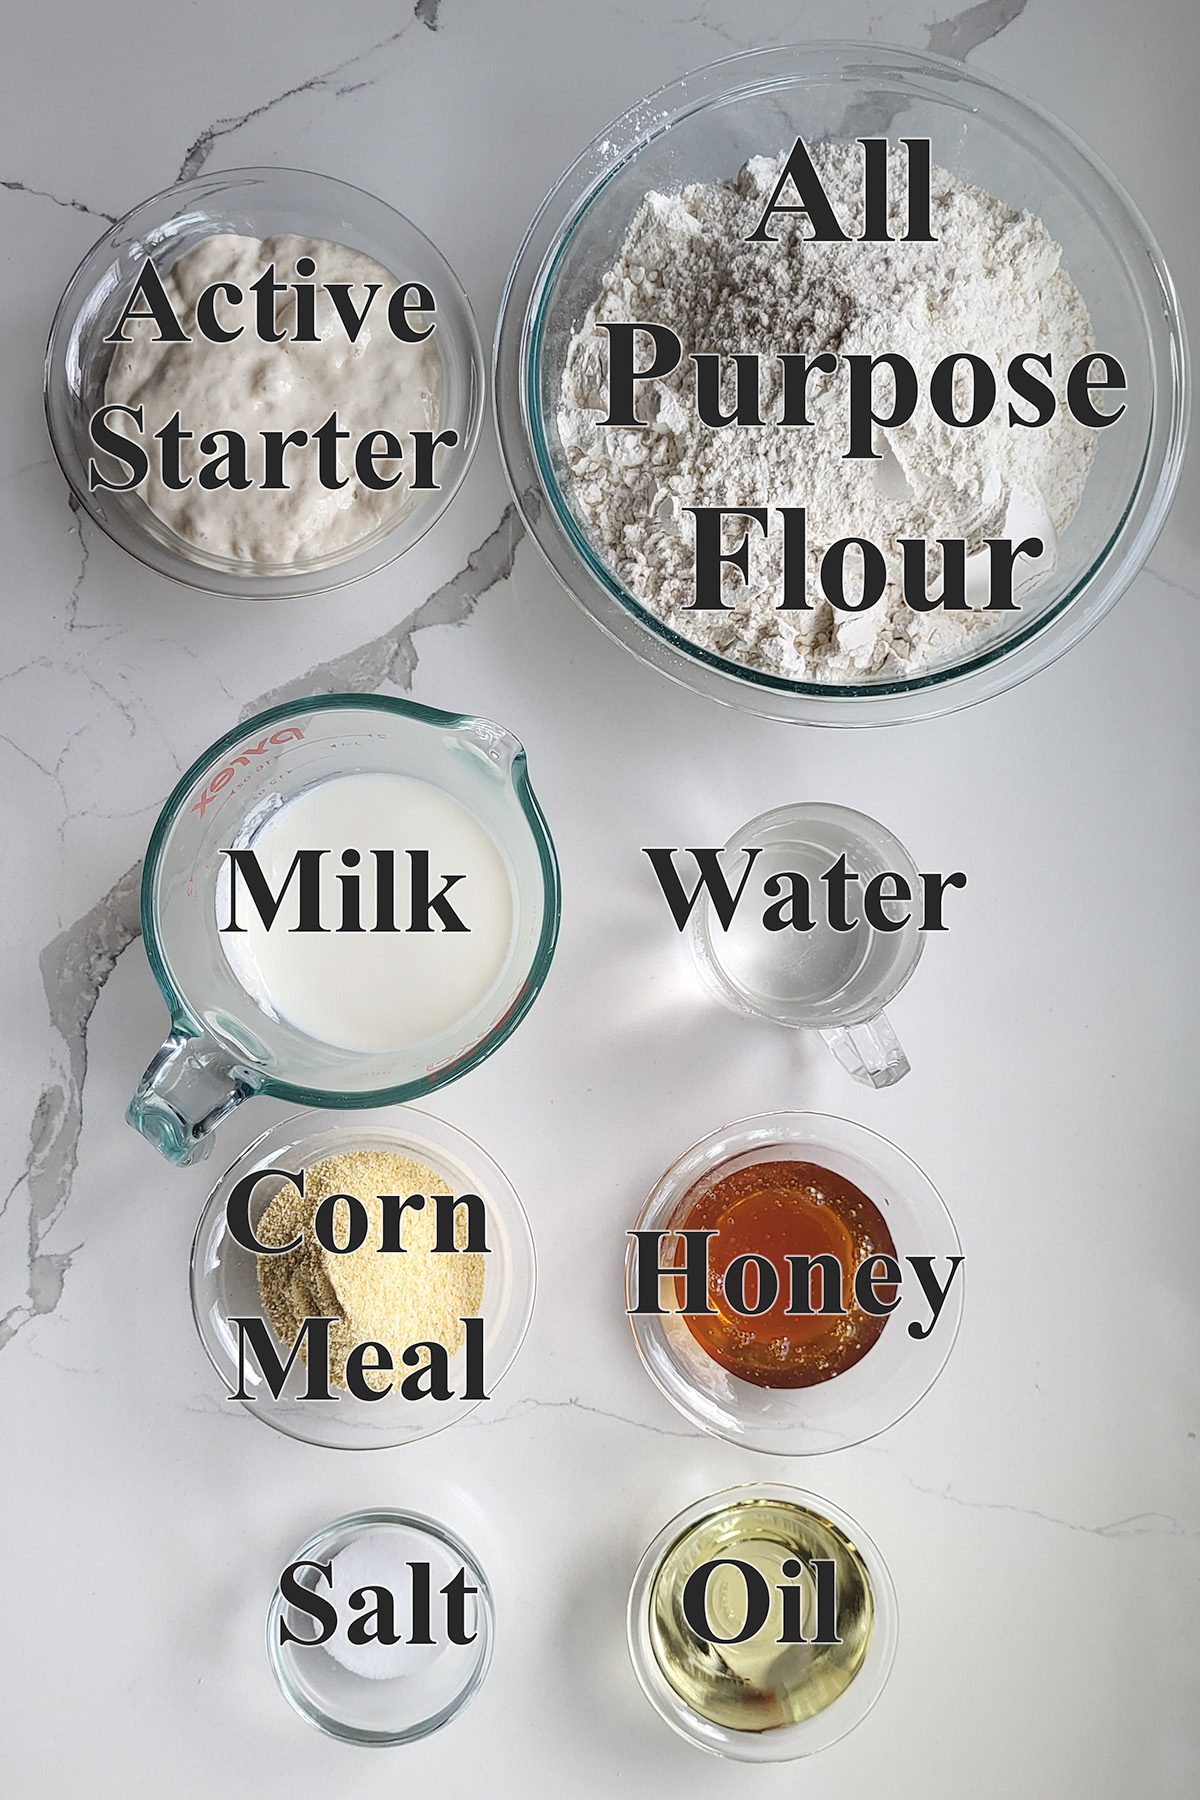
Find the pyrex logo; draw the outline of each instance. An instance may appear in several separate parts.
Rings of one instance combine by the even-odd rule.
[[[193,803],[191,810],[202,817],[211,801],[233,778],[238,766],[247,767],[253,759],[264,754],[272,746],[280,746],[290,741],[303,739],[303,730],[293,725],[278,730],[262,739],[257,745],[248,745],[231,758],[228,764],[217,772],[202,791],[197,802]]]

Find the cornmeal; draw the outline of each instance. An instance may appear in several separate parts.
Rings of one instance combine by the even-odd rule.
[[[398,1369],[404,1349],[415,1342],[436,1341],[453,1357],[464,1340],[463,1318],[480,1314],[485,1280],[485,1255],[465,1250],[469,1220],[461,1208],[455,1213],[456,1254],[433,1253],[437,1212],[432,1196],[450,1191],[446,1178],[426,1166],[394,1152],[358,1151],[320,1161],[306,1171],[303,1197],[290,1181],[272,1201],[256,1228],[260,1243],[283,1245],[302,1235],[302,1245],[286,1254],[258,1257],[258,1284],[263,1307],[281,1343],[289,1349],[306,1317],[331,1316],[329,1382],[345,1389],[345,1360],[357,1345],[370,1341],[385,1345]],[[361,1247],[348,1253],[329,1252],[317,1241],[312,1224],[320,1203],[331,1195],[353,1194],[366,1208],[370,1228]],[[401,1216],[403,1252],[381,1252],[383,1213],[380,1195],[425,1196],[424,1209],[406,1208]],[[349,1207],[343,1202],[334,1204],[334,1241],[348,1241]],[[385,1390],[394,1375],[368,1369],[363,1373],[368,1385]]]

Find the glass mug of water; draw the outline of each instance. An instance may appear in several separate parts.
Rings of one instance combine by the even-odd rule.
[[[260,1092],[309,1106],[374,1108],[416,1098],[465,1073],[508,1038],[538,993],[553,955],[559,916],[559,881],[553,845],[526,775],[524,750],[515,737],[492,721],[444,713],[392,698],[335,695],[290,702],[256,716],[215,743],[184,776],[161,813],[148,848],[142,882],[142,927],[149,963],[171,1013],[171,1031],[139,1083],[126,1118],[170,1160],[183,1165],[208,1153],[213,1128],[243,1100]]]
[[[922,880],[907,850],[889,830],[862,813],[830,803],[784,806],[751,819],[728,842],[717,858],[727,891],[719,910],[706,883],[690,915],[690,949],[709,990],[734,1010],[792,1027],[818,1030],[844,1068],[859,1081],[881,1089],[901,1079],[911,1067],[882,1009],[909,980],[925,943],[919,924]],[[740,894],[730,914],[728,902]]]

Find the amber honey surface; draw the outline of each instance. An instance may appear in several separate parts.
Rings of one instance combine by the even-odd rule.
[[[888,1319],[865,1312],[854,1300],[855,1271],[878,1255],[897,1255],[885,1218],[867,1195],[845,1178],[814,1163],[783,1160],[756,1163],[715,1179],[710,1175],[685,1200],[672,1229],[714,1229],[709,1246],[709,1301],[713,1314],[687,1316],[686,1324],[701,1347],[729,1372],[755,1386],[804,1387],[827,1381],[858,1363],[877,1341]],[[779,1292],[765,1311],[739,1312],[726,1290],[730,1266],[743,1257],[765,1257],[777,1274]],[[806,1296],[788,1257],[833,1256],[840,1272],[840,1293],[825,1291],[826,1269],[814,1269]],[[755,1310],[763,1303],[758,1265],[741,1269],[741,1304]],[[893,1288],[879,1284],[875,1291],[881,1303],[896,1297]],[[846,1309],[841,1314],[819,1310],[837,1301]],[[683,1281],[676,1281],[678,1305],[683,1305]],[[788,1310],[807,1303],[813,1311]]]

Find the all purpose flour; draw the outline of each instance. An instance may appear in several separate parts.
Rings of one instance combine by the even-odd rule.
[[[1088,311],[1042,222],[934,166],[930,198],[934,242],[810,242],[796,222],[775,221],[776,241],[748,243],[783,169],[783,156],[753,158],[735,179],[647,196],[566,357],[557,423],[572,478],[572,502],[600,553],[634,596],[683,637],[738,664],[794,679],[837,682],[885,679],[968,656],[1008,613],[911,611],[900,592],[898,539],[928,540],[930,594],[938,592],[939,537],[967,540],[969,605],[984,607],[977,580],[986,537],[1038,535],[1046,554],[1017,573],[1018,600],[1054,568],[1054,540],[1072,518],[1085,486],[1095,435],[1062,406],[1059,374],[1093,349]],[[969,352],[986,360],[999,378],[1018,352],[1052,353],[1059,410],[1041,429],[1012,428],[1005,394],[984,423],[967,430],[946,423],[934,413],[925,388],[910,422],[874,434],[881,461],[845,458],[845,373],[813,376],[808,389],[809,426],[706,426],[696,415],[692,351],[759,354],[761,417],[769,421],[781,413],[782,353],[901,354],[924,378],[950,353]],[[723,571],[724,611],[693,610],[695,570],[690,505],[805,506],[812,611],[781,611],[782,534],[752,532],[748,582]],[[608,322],[655,322],[674,330],[686,352],[674,374],[646,384],[638,405],[648,429],[608,426]],[[822,550],[847,536],[868,538],[886,554],[890,580],[878,605],[860,614],[835,611],[814,585]],[[856,143],[819,146],[810,153],[826,193],[851,238],[862,229],[862,150]],[[905,235],[901,198],[892,196],[890,230]],[[730,521],[728,543],[735,543],[746,521]]]

